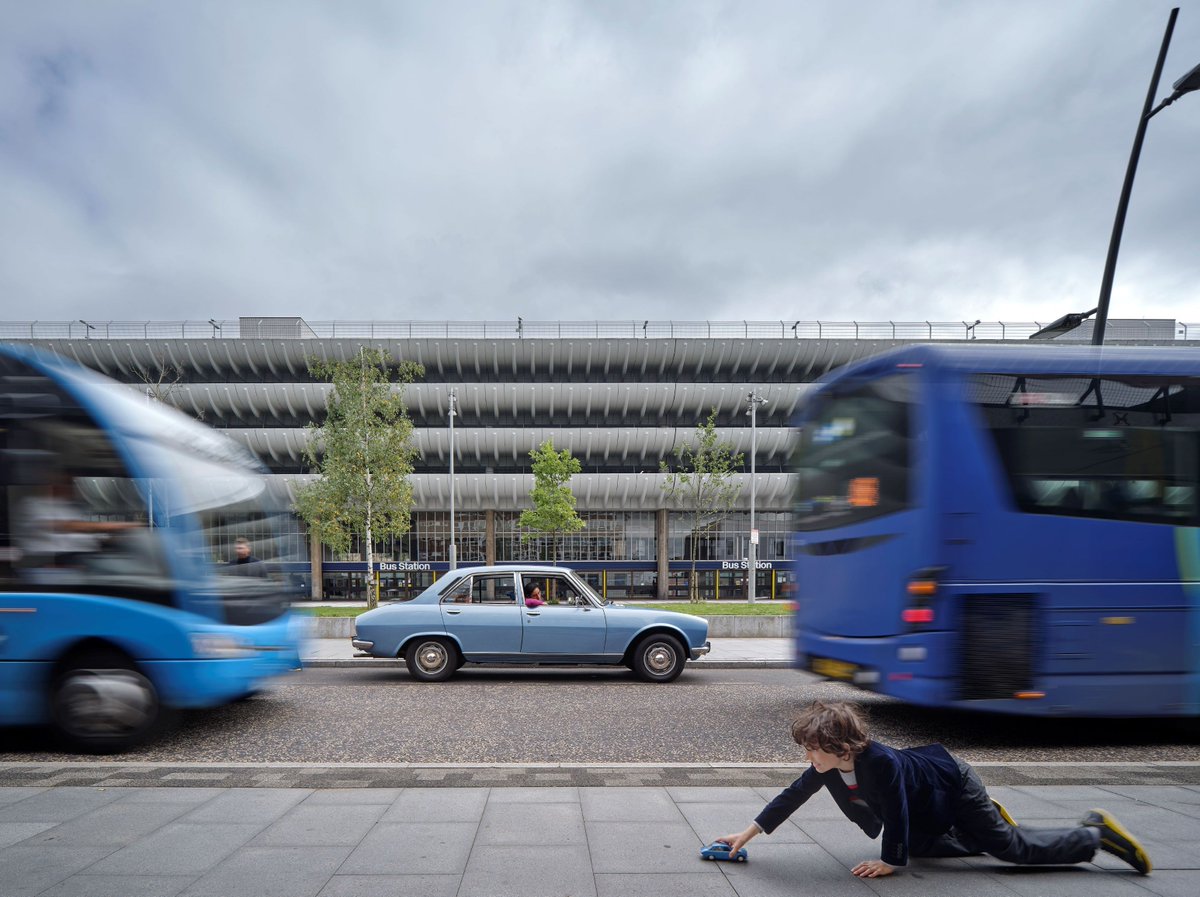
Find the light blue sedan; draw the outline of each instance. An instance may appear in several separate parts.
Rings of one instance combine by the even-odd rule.
[[[449,573],[410,601],[382,606],[356,617],[353,647],[375,658],[404,658],[412,677],[422,681],[444,681],[465,663],[576,664],[625,664],[646,682],[670,682],[679,676],[687,659],[697,660],[709,652],[707,619],[686,614],[606,603],[570,569],[547,566],[465,567]]]

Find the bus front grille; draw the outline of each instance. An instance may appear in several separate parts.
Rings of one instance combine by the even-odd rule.
[[[1005,699],[1033,688],[1035,655],[1036,651],[1035,598],[1028,595],[978,595],[964,597],[961,655],[960,700]]]

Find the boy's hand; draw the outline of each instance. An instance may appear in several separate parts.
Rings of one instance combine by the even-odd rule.
[[[753,824],[742,832],[722,836],[717,839],[730,845],[730,854],[733,854],[743,847],[755,836],[761,832],[757,826]]]
[[[868,860],[860,863],[851,870],[853,874],[859,877],[868,878],[880,877],[889,875],[896,871],[894,867],[880,860]]]

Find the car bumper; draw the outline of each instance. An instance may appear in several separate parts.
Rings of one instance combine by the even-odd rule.
[[[374,642],[356,637],[351,639],[352,647],[360,651],[367,653],[371,653],[374,648]]]
[[[711,651],[711,642],[707,641],[702,646],[692,649],[689,653],[689,660],[697,660],[706,655]]]

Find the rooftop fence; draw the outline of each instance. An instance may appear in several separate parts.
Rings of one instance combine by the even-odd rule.
[[[130,322],[101,320],[0,322],[0,340],[103,339],[438,339],[798,339],[881,340],[904,341],[1025,340],[1051,322],[960,322],[760,321],[522,321],[336,321],[314,322],[295,317],[240,318],[231,320]],[[1168,319],[1126,320],[1109,320],[1106,335],[1110,340],[1200,340],[1200,323],[1187,324]],[[1090,337],[1090,325],[1059,339],[1076,340]]]

